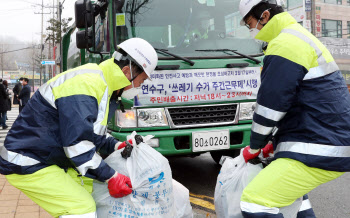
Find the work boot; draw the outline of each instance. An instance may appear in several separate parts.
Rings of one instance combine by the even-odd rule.
[[[6,125],[1,128],[3,129],[7,129],[9,127]]]

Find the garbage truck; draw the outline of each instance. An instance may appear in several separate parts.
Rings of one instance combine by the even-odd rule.
[[[150,80],[146,80],[142,85],[140,94],[132,100],[122,98],[125,110],[117,109],[114,113],[114,117],[108,123],[108,130],[112,136],[123,142],[133,130],[142,135],[154,135],[150,145],[165,156],[189,156],[194,157],[209,151],[214,160],[218,163],[222,155],[236,157],[239,153],[239,148],[249,145],[253,111],[260,83],[263,56],[262,45],[256,42],[250,37],[248,29],[244,26],[240,26],[239,0],[100,0],[96,1],[78,0],[75,4],[75,22],[62,39],[62,59],[63,71],[88,63],[96,63],[111,58],[119,43],[130,38],[136,37],[145,39],[157,50],[159,62]]]

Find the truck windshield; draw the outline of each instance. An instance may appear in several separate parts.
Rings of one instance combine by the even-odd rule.
[[[207,49],[235,49],[244,54],[251,55],[262,54],[261,46],[252,39],[251,39],[247,28],[239,24],[241,17],[238,9],[240,0],[125,0],[123,5],[117,5],[119,1],[115,1],[116,38],[117,44],[124,40],[134,37],[139,37],[144,39],[151,43],[155,48],[164,49],[174,54],[184,57],[202,57],[225,56],[218,52],[196,52],[196,50]],[[159,54],[160,59],[170,56]]]

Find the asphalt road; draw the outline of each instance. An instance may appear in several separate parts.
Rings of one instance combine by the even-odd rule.
[[[221,167],[214,162],[209,153],[207,153],[194,158],[186,157],[168,157],[173,173],[173,178],[181,183],[189,189],[191,203],[194,210],[195,217],[216,217],[213,198],[217,177]],[[329,218],[333,217],[340,218],[350,218],[350,173],[347,173],[339,178],[326,184],[321,185],[310,193],[309,196],[311,203],[318,218]]]

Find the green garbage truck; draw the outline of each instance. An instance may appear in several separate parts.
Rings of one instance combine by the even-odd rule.
[[[75,4],[75,23],[62,39],[62,61],[64,70],[88,63],[98,63],[111,57],[120,42],[133,37],[143,38],[151,43],[158,53],[158,65],[151,77],[152,81],[147,80],[142,84],[140,93],[134,100],[122,99],[125,112],[119,109],[114,112],[114,118],[108,122],[108,130],[112,136],[123,141],[133,130],[142,135],[153,135],[150,145],[165,156],[196,156],[209,151],[214,160],[218,163],[222,155],[237,156],[240,148],[249,145],[253,109],[260,84],[260,76],[263,56],[262,45],[251,39],[247,28],[238,24],[241,18],[238,10],[239,0],[99,0],[93,2],[89,0],[78,0]]]

